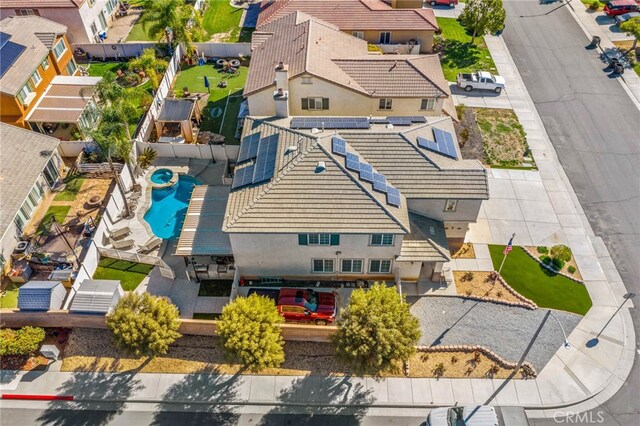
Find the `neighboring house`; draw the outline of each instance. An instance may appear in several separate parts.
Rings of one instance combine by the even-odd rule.
[[[300,11],[335,25],[341,31],[364,40],[371,44],[379,46],[385,53],[431,53],[433,45],[433,37],[438,28],[435,16],[432,9],[423,9],[421,4],[412,10],[406,9],[395,9],[381,0],[263,0],[260,6],[261,10],[256,27],[257,31],[261,31],[264,26],[293,12]]]
[[[0,18],[12,16],[40,16],[67,26],[69,40],[73,43],[92,43],[99,42],[98,34],[107,30],[118,9],[119,0],[1,0],[0,5]]]
[[[246,118],[233,181],[223,217],[220,208],[225,206],[222,191],[211,191],[210,200],[203,189],[192,196],[187,219],[176,254],[187,256],[197,269],[206,270],[214,257],[224,255],[244,280],[275,279],[334,281],[377,280],[397,280],[416,281],[421,275],[438,281],[444,263],[450,260],[449,242],[461,243],[469,223],[476,222],[482,201],[488,198],[488,183],[485,169],[478,160],[461,160],[451,118],[441,118],[409,126],[402,130],[375,123],[368,129],[315,132],[290,130],[285,120]],[[438,151],[434,138],[436,133],[451,140],[452,151]],[[195,251],[180,251],[186,245]]]
[[[50,192],[51,188],[58,179],[63,162],[58,148],[60,140],[28,130],[5,124],[0,122],[0,198],[2,202],[0,210],[0,265],[3,273],[10,265],[11,255],[17,244],[23,231],[46,194]]]
[[[1,97],[0,112],[0,121],[29,129],[25,119],[56,76],[70,76],[76,73],[76,66],[69,43],[65,35],[67,30],[65,26],[37,16],[16,16],[0,20],[0,93]]]
[[[443,112],[456,117],[448,84],[445,78],[437,55],[369,55],[366,41],[341,32],[333,25],[301,12],[294,12],[264,25],[253,34],[252,42],[253,48],[252,59],[244,93],[248,99],[249,113],[253,116],[273,116],[282,117],[308,115],[321,116],[409,116],[414,115],[441,116]]]

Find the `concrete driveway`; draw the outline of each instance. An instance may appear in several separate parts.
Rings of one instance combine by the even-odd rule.
[[[433,9],[436,17],[449,18],[457,18],[460,14],[465,6],[465,4],[461,3],[457,4],[454,9],[445,5],[441,5],[431,6],[429,3],[430,0],[426,0],[424,4],[423,8],[429,8]]]
[[[603,12],[599,12],[591,14],[596,22],[612,41],[618,41],[633,40],[633,36],[628,35],[624,32],[622,32],[616,24],[614,19],[609,17]]]
[[[462,104],[472,107],[513,109],[513,105],[511,104],[510,95],[508,89],[504,90],[499,94],[486,90],[478,90],[467,92],[460,88],[454,83],[450,83],[450,88],[455,105]],[[519,101],[523,99],[518,96]],[[517,90],[513,92],[517,95]]]

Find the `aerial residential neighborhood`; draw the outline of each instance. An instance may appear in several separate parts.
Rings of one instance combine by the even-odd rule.
[[[0,1],[0,425],[319,425],[534,426],[564,424],[637,425],[640,420],[636,295],[639,291],[640,129],[640,3],[636,0],[589,1],[479,0],[4,0]]]

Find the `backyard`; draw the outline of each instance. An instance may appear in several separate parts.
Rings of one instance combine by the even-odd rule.
[[[203,110],[203,117],[200,129],[223,135],[227,144],[238,144],[239,140],[235,136],[238,115],[240,111],[240,106],[243,100],[242,93],[246,80],[249,66],[241,66],[236,74],[230,74],[222,72],[209,63],[202,66],[184,66],[175,81],[174,88],[178,95],[185,87],[192,93],[206,93],[207,89],[204,85],[204,76],[208,79],[210,86],[209,96],[207,104]],[[224,80],[227,84],[227,88],[219,88],[218,84]]]
[[[555,274],[542,267],[539,263],[529,257],[521,247],[515,247],[508,255],[500,274],[508,284],[517,292],[536,303],[539,307],[555,309],[571,312],[581,315],[585,315],[592,305],[589,295],[585,286],[560,275]],[[490,245],[489,248],[494,268],[498,270],[503,259],[504,245]]]
[[[102,258],[99,262],[98,266],[93,276],[94,280],[119,280],[124,291],[134,291],[142,281],[150,272],[154,267],[150,265],[109,258]]]
[[[483,37],[476,37],[474,43],[470,45],[471,37],[455,18],[436,18],[442,32],[441,36],[444,53],[441,60],[445,78],[449,81],[455,81],[458,73],[482,70],[493,72],[497,71],[496,67],[485,43]]]
[[[17,308],[18,290],[19,286],[15,283],[11,282],[7,282],[5,289],[2,292],[0,298],[0,308],[8,309]]]
[[[230,297],[233,281],[234,280],[203,280],[200,284],[198,295],[200,297]]]

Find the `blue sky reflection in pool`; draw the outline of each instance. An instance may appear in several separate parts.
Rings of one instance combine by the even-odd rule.
[[[144,218],[149,225],[156,236],[165,239],[175,239],[179,237],[184,220],[188,207],[191,194],[195,185],[201,184],[197,179],[191,176],[181,174],[176,184],[169,188],[157,189],[152,189],[152,203]]]

